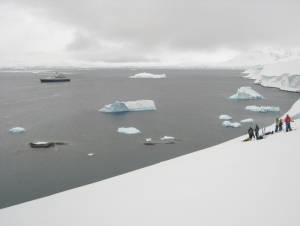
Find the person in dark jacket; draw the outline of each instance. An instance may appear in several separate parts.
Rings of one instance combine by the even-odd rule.
[[[279,119],[279,130],[281,133],[282,129],[283,123],[282,119]]]
[[[286,125],[286,132],[292,131],[291,124],[290,124],[292,121],[291,117],[287,114],[284,120]]]
[[[275,123],[275,132],[278,132],[279,130],[279,125],[280,119],[278,118],[276,118]]]
[[[249,140],[253,140],[252,139],[254,136],[254,131],[252,127],[251,126],[248,130]]]
[[[259,137],[259,131],[260,129],[258,125],[256,123],[255,130],[255,136],[257,140]]]

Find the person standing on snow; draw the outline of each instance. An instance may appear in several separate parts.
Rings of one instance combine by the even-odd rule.
[[[291,117],[287,114],[284,120],[286,125],[286,132],[292,131],[291,125],[290,124],[292,121]]]
[[[254,132],[252,127],[251,126],[248,130],[248,132],[249,138],[247,139],[251,140],[252,140],[252,139],[254,136]]]
[[[283,122],[281,118],[279,120],[279,130],[281,133],[282,130]]]
[[[279,118],[276,118],[275,123],[275,132],[278,132],[279,128],[279,124],[280,120]]]
[[[255,130],[255,136],[257,140],[259,137],[259,131],[260,129],[258,125],[256,123]]]

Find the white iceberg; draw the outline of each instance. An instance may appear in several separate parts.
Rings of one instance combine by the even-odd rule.
[[[241,124],[237,122],[223,121],[222,125],[225,127],[231,127],[236,128],[241,126]]]
[[[26,129],[21,127],[14,127],[10,129],[9,128],[9,132],[15,134],[22,133],[26,132]]]
[[[145,141],[148,142],[152,142],[152,138],[145,138]]]
[[[259,112],[265,113],[270,112],[278,112],[280,111],[280,107],[274,106],[260,106],[253,105],[249,106],[246,106],[245,109],[250,111]]]
[[[239,122],[241,123],[252,123],[255,121],[251,118],[246,118],[248,119],[244,119]]]
[[[233,118],[229,115],[223,114],[219,116],[219,119],[222,120],[230,120]]]
[[[248,100],[259,99],[263,99],[263,96],[254,90],[250,87],[246,87],[246,86],[244,87],[240,87],[235,94],[229,97],[229,99],[242,100]]]
[[[124,127],[121,127],[116,130],[120,133],[131,135],[134,134],[140,134],[141,132],[141,131],[133,127],[126,127],[128,128]]]
[[[107,113],[117,113],[121,112],[138,111],[147,111],[156,110],[156,108],[155,104],[153,100],[139,100],[135,101],[126,101],[128,102],[122,101],[115,101],[114,103],[106,105],[102,108],[99,111]]]
[[[163,141],[168,140],[175,140],[175,137],[169,136],[165,136],[163,137],[162,137],[159,139]]]
[[[166,78],[166,74],[155,74],[143,72],[144,73],[139,73],[129,77],[130,78],[151,78],[155,79]]]

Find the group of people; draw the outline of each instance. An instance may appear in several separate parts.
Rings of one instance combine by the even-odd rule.
[[[276,118],[275,122],[275,133],[282,131],[283,129],[283,122],[285,123],[285,128],[286,132],[292,131],[291,124],[291,122],[293,122],[292,118],[287,114],[283,121],[282,118]],[[260,127],[256,124],[254,128],[254,130],[251,126],[248,130],[248,133],[249,137],[243,141],[249,141],[253,139],[254,138],[258,140],[259,139],[263,139],[263,136],[264,135],[274,134],[273,130],[272,132],[264,133],[264,130],[262,135],[259,135]]]

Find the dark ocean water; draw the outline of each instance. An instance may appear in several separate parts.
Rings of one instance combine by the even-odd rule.
[[[38,74],[0,72],[0,208],[45,196],[79,186],[98,181],[144,167],[217,144],[241,135],[247,131],[247,125],[240,128],[223,128],[218,116],[224,113],[232,115],[236,121],[250,117],[255,119],[259,125],[264,126],[271,124],[276,116],[285,113],[298,98],[299,94],[286,92],[254,85],[252,81],[241,78],[241,70],[145,70],[146,72],[167,73],[168,79],[128,79],[129,76],[144,70],[109,69],[99,69],[95,70],[81,70],[71,71],[72,82],[60,84],[40,84]],[[99,108],[116,100],[137,100],[139,99],[151,99],[155,101],[157,106],[157,111],[149,112],[140,112],[112,115],[98,112]],[[241,86],[251,86],[265,97],[265,100],[236,102],[226,99]],[[33,150],[29,148],[28,143],[35,140],[67,141],[69,145],[43,150]],[[258,104],[276,105],[281,107],[281,113],[272,113],[264,114],[245,111],[244,106],[253,104]],[[158,138],[165,135],[172,136],[182,140],[175,144],[161,144],[149,147],[143,145],[143,138],[148,137]],[[133,126],[141,130],[143,134],[137,135],[127,135],[116,133],[117,127]],[[21,126],[27,129],[26,134],[12,135],[7,131],[13,126]],[[96,153],[92,158],[88,153]]]

